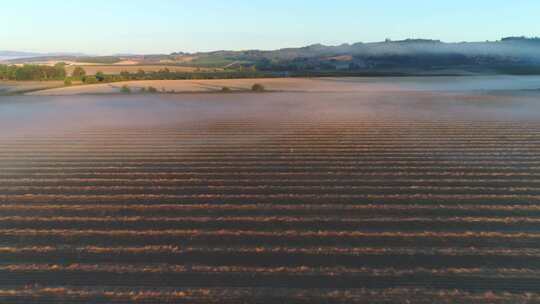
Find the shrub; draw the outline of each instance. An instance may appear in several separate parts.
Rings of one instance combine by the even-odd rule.
[[[86,76],[83,78],[83,82],[87,84],[93,84],[98,83],[98,81],[95,76]]]
[[[120,76],[121,78],[126,80],[130,79],[130,75],[131,76],[129,72],[130,71],[124,71],[126,70],[120,72]]]
[[[78,78],[82,78],[82,77],[86,76],[86,72],[82,67],[76,66],[78,67],[75,67],[72,73],[72,77]]]
[[[126,85],[123,85],[121,88],[120,92],[123,93],[127,93],[127,94],[131,93],[131,89]]]
[[[229,93],[227,92],[231,92],[231,89],[228,87],[222,87],[221,91],[224,92]]]
[[[65,86],[71,86],[72,84],[72,80],[69,78],[65,78],[64,83]]]
[[[105,76],[103,72],[99,71],[95,74],[95,79],[96,77],[97,81],[102,82],[105,80]]]
[[[261,92],[265,91],[265,87],[261,84],[257,84],[259,83],[252,85],[252,91],[257,92]]]

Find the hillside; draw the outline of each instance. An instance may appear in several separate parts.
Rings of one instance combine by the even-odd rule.
[[[235,51],[223,51],[192,53],[177,52],[169,54],[145,55],[123,55],[92,57],[77,55],[65,55],[59,56],[49,55],[14,59],[4,62],[10,64],[41,63],[64,61],[72,65],[98,64],[123,65],[126,61],[131,65],[156,65],[179,66],[197,68],[220,68],[236,70],[248,69],[252,70],[299,73],[327,72],[348,73],[358,73],[425,74],[433,73],[446,74],[493,74],[497,73],[508,74],[540,74],[540,38],[508,37],[499,41],[450,43],[442,42],[438,40],[414,39],[368,43],[343,44],[338,46],[329,46],[317,44],[299,48],[289,48],[270,51],[257,50]]]

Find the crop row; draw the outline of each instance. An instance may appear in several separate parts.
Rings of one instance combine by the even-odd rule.
[[[126,247],[74,246],[38,246],[16,247],[0,247],[0,257],[3,264],[18,263],[72,264],[85,263],[89,264],[104,263],[131,263],[141,265],[151,265],[160,263],[220,266],[241,266],[289,267],[298,266],[321,267],[393,267],[397,269],[410,268],[514,268],[540,269],[540,254],[538,249],[528,248],[507,249],[503,248],[469,248],[452,247],[448,248],[378,247],[291,247],[260,246],[250,247],[243,246],[229,247],[210,246],[202,247],[181,247],[163,244],[159,246]]]
[[[405,132],[411,134],[411,130],[417,133],[431,133],[435,131],[460,132],[467,134],[475,133],[481,131],[501,132],[516,131],[525,131],[536,132],[539,128],[538,124],[523,122],[523,124],[514,123],[510,124],[480,123],[461,123],[457,122],[435,123],[416,122],[406,123],[384,121],[352,124],[328,123],[321,121],[314,124],[306,124],[302,123],[296,124],[275,122],[275,125],[237,125],[226,127],[216,127],[210,128],[204,125],[198,126],[194,125],[176,126],[169,128],[161,128],[157,127],[146,129],[136,128],[116,129],[88,129],[72,132],[66,131],[65,136],[98,136],[102,135],[109,136],[150,136],[154,134],[176,136],[190,134],[227,134],[294,133],[307,133],[311,134],[326,133],[375,133],[376,131]]]
[[[151,230],[155,231],[177,229],[204,229],[208,231],[224,229],[236,229],[248,231],[272,231],[276,232],[290,230],[301,231],[324,230],[355,231],[383,231],[387,232],[396,231],[403,232],[428,230],[434,232],[442,231],[446,232],[459,231],[524,232],[539,232],[540,219],[536,218],[416,218],[399,217],[389,218],[374,218],[304,217],[274,217],[254,216],[232,217],[46,217],[16,217],[0,217],[0,229],[109,229],[113,230],[124,229],[139,231]]]
[[[441,140],[445,138],[457,140],[463,138],[492,139],[509,140],[526,138],[537,139],[540,134],[540,128],[527,129],[523,128],[509,128],[504,130],[500,129],[496,130],[480,126],[477,130],[466,130],[434,126],[429,130],[420,130],[413,128],[402,128],[398,127],[377,127],[378,129],[317,128],[302,130],[285,129],[242,131],[237,130],[220,132],[213,131],[187,130],[183,132],[163,132],[154,129],[152,133],[120,133],[112,131],[111,133],[96,133],[92,134],[86,133],[73,134],[51,135],[43,137],[35,135],[33,136],[8,138],[4,140],[5,143],[20,144],[45,144],[59,142],[66,142],[83,143],[94,140],[100,140],[105,143],[109,143],[118,138],[121,143],[144,141],[155,141],[159,140],[163,142],[170,141],[174,139],[187,141],[205,138],[218,141],[228,138],[239,140],[244,139],[276,139],[280,138],[289,139],[296,137],[306,140],[315,139],[332,140],[338,138],[344,138],[353,140],[359,138],[364,138],[376,140],[380,138],[401,139],[407,140],[414,139],[426,139]]]
[[[225,153],[221,155],[211,156],[204,155],[204,152],[193,155],[186,155],[182,152],[156,155],[150,153],[138,155],[129,155],[124,152],[120,152],[116,155],[103,156],[89,155],[59,156],[55,155],[47,156],[41,154],[37,156],[23,157],[19,155],[0,159],[6,165],[23,162],[36,163],[73,164],[96,163],[142,163],[157,164],[161,163],[168,164],[218,164],[232,162],[270,164],[312,164],[319,165],[336,163],[357,164],[398,165],[416,164],[437,166],[441,165],[479,162],[484,165],[501,164],[521,164],[534,165],[539,163],[540,157],[536,156],[531,157],[527,156],[523,157],[512,154],[507,155],[503,154],[486,158],[462,156],[451,156],[447,159],[437,159],[438,155],[430,156],[423,155],[419,156],[401,156],[397,157],[380,155],[376,156],[367,156],[363,153],[349,156],[331,154],[327,155],[321,154],[308,156],[289,151],[287,153],[268,156],[244,155],[236,156]]]
[[[391,122],[386,120],[384,121],[373,121],[361,123],[347,124],[342,124],[338,122],[330,122],[319,121],[316,123],[308,123],[300,122],[296,124],[290,123],[273,122],[273,124],[261,125],[263,124],[247,125],[242,124],[217,127],[219,126],[197,125],[191,124],[183,126],[172,126],[168,128],[162,127],[155,127],[146,129],[140,128],[133,128],[87,129],[72,132],[66,130],[65,136],[97,136],[101,135],[124,136],[150,136],[154,134],[179,135],[190,134],[238,134],[271,133],[285,132],[290,133],[312,133],[335,132],[339,133],[346,132],[356,133],[365,132],[376,132],[373,130],[408,131],[414,130],[418,133],[427,133],[435,131],[444,130],[450,132],[461,132],[469,134],[479,130],[490,131],[498,131],[502,132],[516,130],[529,131],[533,132],[539,129],[539,125],[530,122],[501,124],[484,122],[484,123],[437,122]]]
[[[96,170],[80,172],[65,172],[61,170],[47,170],[44,172],[30,172],[23,170],[12,169],[14,170],[2,170],[0,173],[0,178],[5,179],[74,179],[153,179],[162,180],[185,179],[198,179],[208,180],[217,179],[240,180],[244,179],[259,180],[269,179],[270,180],[283,180],[292,179],[296,180],[331,179],[377,179],[384,178],[384,180],[418,179],[425,180],[434,179],[438,180],[453,179],[471,179],[480,180],[505,179],[514,181],[519,180],[536,180],[540,179],[540,172],[526,172],[520,171],[508,172],[465,172],[461,171],[447,172],[428,171],[424,172],[389,171],[385,172],[341,171],[309,172],[292,172],[288,171],[274,172],[259,172],[255,171],[247,172],[172,172],[163,172],[155,171],[146,172],[142,171],[114,172],[94,172]]]
[[[308,216],[377,218],[382,217],[468,217],[476,217],[480,218],[491,217],[540,217],[540,205],[460,205],[456,204],[436,205],[426,205],[412,204],[408,205],[390,204],[292,204],[194,204],[132,204],[128,205],[116,204],[93,204],[81,205],[73,203],[71,204],[0,204],[0,213],[5,216],[22,216],[26,217],[37,216],[47,217],[54,216],[92,216],[96,217],[117,216],[140,216],[144,217],[155,216],[214,216],[218,217],[231,216],[290,216],[304,217]]]
[[[403,141],[381,139],[380,141],[362,139],[357,141],[339,140],[325,142],[320,140],[309,141],[277,140],[273,141],[258,139],[240,141],[228,140],[222,142],[212,141],[204,143],[200,142],[188,142],[177,140],[169,142],[158,141],[154,142],[139,142],[135,141],[126,143],[110,144],[110,145],[102,143],[98,140],[84,144],[80,143],[66,143],[60,142],[56,144],[10,145],[3,146],[0,140],[1,156],[22,155],[46,155],[54,152],[61,155],[86,154],[95,153],[99,155],[117,154],[124,152],[135,155],[164,153],[185,152],[197,150],[217,151],[222,150],[233,152],[241,151],[240,147],[244,147],[246,151],[256,152],[269,151],[284,151],[291,148],[300,151],[325,151],[334,150],[362,152],[379,151],[400,151],[421,152],[420,147],[428,151],[441,152],[450,151],[502,151],[506,150],[513,151],[522,151],[526,148],[536,150],[540,140],[525,139],[521,140],[503,140],[483,141],[472,139],[439,142],[435,140],[417,140]]]
[[[365,255],[376,256],[393,255],[416,256],[414,255],[451,256],[461,257],[465,256],[502,257],[519,257],[540,258],[540,248],[486,248],[464,247],[346,247],[294,247],[264,246],[248,247],[244,246],[236,247],[216,247],[212,246],[198,247],[186,247],[174,245],[161,245],[159,246],[132,246],[122,247],[78,246],[42,246],[20,247],[0,247],[0,254],[26,254],[30,255],[49,254],[100,254],[104,256],[122,254],[138,254],[142,255],[153,254],[159,255],[182,254],[228,253],[237,254],[263,254],[268,253],[285,254],[340,255],[360,256]]]
[[[437,173],[442,175],[449,174],[484,174],[488,173],[495,174],[508,174],[512,173],[523,174],[540,174],[540,166],[530,167],[518,167],[509,165],[495,166],[428,166],[344,166],[332,164],[321,166],[270,165],[266,166],[255,164],[249,166],[238,163],[230,163],[226,165],[214,166],[203,164],[198,166],[190,165],[181,166],[142,164],[139,166],[113,166],[109,165],[101,167],[91,166],[87,164],[79,166],[61,167],[52,165],[34,166],[22,165],[18,167],[2,167],[3,173],[24,173],[28,174],[37,173],[49,173],[53,172],[68,173],[78,172],[81,173],[120,173],[124,172],[167,173],[175,174],[180,173],[186,174],[190,173],[194,175],[212,172],[220,173],[247,174],[275,173],[288,174],[295,173],[300,174],[321,173],[321,170],[328,175],[332,173],[337,174],[350,174],[355,173],[361,176],[365,174],[376,173],[383,173],[391,175],[403,175],[423,173],[427,175]]]
[[[87,195],[75,194],[71,195],[55,194],[32,194],[10,195],[0,195],[0,203],[5,204],[90,204],[212,204],[278,204],[326,204],[330,203],[337,204],[373,203],[386,204],[422,204],[433,205],[454,203],[458,204],[519,205],[535,205],[540,203],[540,195],[506,194],[502,195],[482,194],[419,194],[415,193],[405,194],[396,193],[382,194],[328,194],[324,193],[300,194],[287,193],[277,194],[226,194],[218,193],[214,194],[165,195],[159,194],[129,194]]]
[[[234,155],[247,155],[274,156],[278,153],[289,154],[294,154],[304,156],[331,155],[338,152],[340,156],[379,156],[383,157],[388,156],[408,156],[427,157],[441,155],[470,157],[477,156],[497,156],[506,154],[510,154],[517,157],[522,156],[538,156],[539,149],[537,145],[530,147],[518,147],[512,146],[495,148],[483,147],[478,147],[460,148],[452,149],[447,147],[437,148],[427,148],[416,145],[415,148],[396,147],[364,148],[359,147],[325,146],[318,147],[314,146],[307,146],[303,148],[297,148],[291,145],[266,147],[248,146],[237,145],[232,147],[222,146],[217,146],[213,148],[209,148],[202,146],[194,148],[190,147],[179,148],[172,152],[188,156],[213,155],[219,156],[223,154]],[[130,146],[126,150],[135,150],[138,148]],[[12,156],[18,156],[17,152],[14,150]],[[125,151],[118,151],[123,153],[130,154]],[[50,152],[55,152],[51,148]]]
[[[540,274],[536,269],[521,268],[517,269],[511,268],[415,268],[411,269],[403,268],[379,268],[363,267],[359,268],[347,267],[310,267],[306,266],[288,267],[263,267],[241,266],[218,266],[196,265],[162,264],[143,265],[139,264],[67,264],[0,264],[0,272],[61,272],[65,271],[84,272],[119,273],[235,273],[258,274],[287,274],[295,276],[308,275],[322,275],[337,276],[349,274],[354,275],[367,275],[376,277],[420,275],[440,276],[453,275],[467,276],[536,278],[540,279]]]
[[[540,139],[540,130],[533,131],[525,130],[495,131],[479,130],[475,133],[449,132],[442,130],[433,130],[432,132],[398,131],[364,132],[303,132],[267,132],[245,133],[191,133],[172,135],[160,134],[146,135],[110,135],[106,134],[91,136],[69,136],[53,137],[49,136],[7,139],[0,140],[0,147],[8,147],[12,148],[34,146],[52,146],[56,143],[65,148],[83,146],[92,142],[102,143],[106,147],[115,147],[114,142],[118,139],[119,147],[136,144],[147,143],[156,143],[160,145],[167,145],[177,146],[179,141],[189,144],[227,144],[251,142],[267,143],[273,141],[283,143],[301,144],[312,142],[316,144],[325,142],[332,143],[339,142],[360,143],[364,142],[386,144],[419,142],[432,143],[436,142],[447,143],[465,143],[468,139],[472,142],[492,142],[499,141],[503,143],[508,142],[534,142]],[[295,143],[294,138],[300,139]]]
[[[166,265],[88,264],[61,265],[57,264],[15,264],[0,267],[0,285],[20,285],[30,281],[38,285],[47,284],[70,286],[89,286],[102,284],[108,286],[170,287],[174,286],[195,287],[205,286],[210,287],[265,287],[269,286],[295,288],[385,288],[400,287],[419,288],[428,285],[435,288],[448,289],[453,288],[476,292],[494,290],[520,292],[538,292],[538,271],[531,269],[478,269],[464,268],[430,269],[421,268],[415,269],[329,267],[254,267],[238,266]]]
[[[266,144],[273,142],[280,144],[288,144],[299,145],[312,143],[317,145],[338,143],[363,145],[370,144],[390,145],[399,144],[410,144],[414,142],[430,144],[437,143],[448,145],[452,143],[460,144],[471,143],[523,143],[528,144],[537,142],[540,138],[540,132],[517,131],[513,132],[483,132],[478,133],[458,133],[452,134],[443,132],[425,133],[395,132],[359,134],[353,133],[334,133],[324,134],[308,133],[304,134],[292,133],[262,133],[230,135],[216,134],[191,134],[184,136],[164,136],[157,134],[146,137],[141,135],[127,136],[113,136],[63,137],[54,138],[50,137],[3,140],[0,141],[0,147],[5,147],[10,150],[24,149],[30,147],[53,147],[57,145],[61,149],[81,148],[92,143],[102,145],[105,149],[141,145],[154,143],[162,147],[179,147],[182,141],[188,145],[213,145],[217,144],[234,145],[245,143],[255,143]],[[89,148],[96,149],[97,145]],[[117,140],[119,145],[114,145]]]
[[[323,289],[319,290],[309,289],[267,288],[239,288],[175,289],[167,288],[151,289],[107,288],[103,287],[89,288],[43,287],[21,287],[23,288],[0,289],[0,299],[5,303],[91,303],[98,304],[157,303],[174,303],[211,304],[220,303],[229,304],[242,302],[246,303],[267,303],[274,304],[292,302],[301,304],[314,303],[408,303],[431,304],[454,303],[470,304],[477,303],[503,304],[516,303],[532,303],[540,301],[540,294],[532,292],[513,293],[492,291],[476,292],[469,292],[462,290],[437,290],[418,288],[357,289]]]
[[[250,184],[256,185],[265,184],[303,184],[307,185],[316,184],[336,184],[377,185],[394,184],[399,185],[422,184],[478,185],[491,184],[496,184],[527,185],[540,183],[540,178],[525,179],[489,178],[411,178],[404,177],[404,178],[385,179],[354,177],[346,176],[342,178],[321,176],[309,177],[311,176],[301,176],[297,178],[286,177],[281,179],[278,175],[273,178],[264,176],[255,180],[240,176],[238,179],[232,180],[219,176],[204,178],[184,178],[173,175],[171,178],[157,177],[141,177],[137,176],[130,178],[126,177],[122,178],[110,178],[106,177],[102,178],[44,177],[24,177],[6,178],[0,177],[0,184],[4,186],[12,184],[20,185],[24,184],[33,185],[61,184],[65,185],[78,184],[92,185],[107,184],[130,184],[135,186],[140,185],[155,185],[159,184],[168,185],[209,184],[239,185]]]
[[[318,178],[288,178],[280,179],[276,178],[246,179],[241,177],[237,179],[228,179],[220,177],[198,178],[140,178],[136,176],[132,178],[60,178],[56,177],[46,178],[41,177],[11,178],[0,178],[0,186],[14,190],[14,187],[85,187],[89,186],[96,187],[187,187],[199,186],[216,187],[256,187],[263,186],[312,187],[316,186],[323,187],[377,186],[408,187],[418,186],[423,187],[484,187],[521,188],[525,187],[540,188],[540,179],[507,179],[503,178],[481,179],[465,178],[461,179],[451,178],[442,178],[438,179],[430,178],[425,179],[419,178],[389,178],[385,179],[375,178],[352,178],[348,177],[342,178],[330,178],[324,177]]]
[[[474,187],[462,186],[458,187],[436,186],[438,187],[413,185],[405,187],[395,186],[357,186],[353,185],[343,186],[291,186],[287,185],[231,186],[208,185],[194,186],[91,186],[18,186],[0,187],[0,192],[4,198],[13,195],[24,195],[28,194],[37,195],[80,195],[84,194],[93,195],[161,195],[165,196],[176,195],[189,199],[189,194],[194,197],[219,195],[225,197],[239,195],[247,197],[257,195],[287,196],[292,197],[306,195],[315,195],[330,196],[337,195],[341,197],[353,196],[386,195],[428,195],[432,196],[449,195],[456,197],[461,195],[465,198],[470,195],[496,196],[495,195],[507,196],[522,195],[534,199],[538,199],[540,194],[540,188],[528,187]]]
[[[280,145],[288,145],[301,146],[313,144],[317,146],[331,145],[335,144],[368,146],[372,145],[379,146],[388,146],[403,145],[408,146],[415,143],[430,145],[438,143],[451,147],[453,143],[458,146],[466,146],[467,143],[493,145],[497,143],[505,144],[520,143],[531,146],[540,140],[540,133],[533,134],[527,133],[516,134],[502,133],[489,133],[485,136],[470,134],[459,134],[455,136],[449,136],[445,138],[432,134],[413,135],[409,134],[377,134],[315,134],[260,134],[233,136],[213,135],[171,136],[161,136],[157,135],[146,138],[140,136],[128,137],[112,137],[102,136],[77,138],[47,138],[47,139],[0,141],[0,147],[5,148],[9,151],[16,150],[24,150],[29,147],[53,147],[57,145],[60,150],[80,149],[93,142],[98,143],[106,149],[115,149],[130,146],[135,146],[139,145],[143,148],[149,149],[144,143],[155,143],[159,147],[181,147],[180,143],[184,143],[188,146],[206,145],[211,146],[216,146],[220,145],[231,146],[250,142],[263,145],[268,145],[273,142]],[[91,150],[98,150],[95,145]],[[118,139],[118,145],[114,144]]]
[[[317,138],[330,139],[338,137],[355,138],[360,138],[364,137],[373,138],[378,135],[396,138],[400,135],[404,135],[404,138],[419,138],[424,136],[428,138],[437,138],[437,134],[449,138],[470,137],[481,138],[481,134],[486,134],[487,138],[496,138],[496,135],[503,135],[502,140],[514,136],[520,138],[528,136],[532,138],[540,134],[540,130],[537,126],[529,128],[523,127],[511,127],[504,129],[494,129],[480,125],[475,131],[449,127],[433,126],[428,130],[419,130],[414,127],[397,127],[373,126],[379,129],[345,128],[315,128],[299,130],[293,127],[277,129],[237,130],[228,131],[190,130],[178,130],[170,132],[151,128],[151,132],[117,132],[113,130],[109,133],[101,132],[90,133],[86,132],[59,134],[51,134],[46,137],[31,136],[6,139],[6,142],[28,144],[35,138],[37,143],[46,143],[48,138],[51,142],[62,141],[92,140],[99,139],[109,141],[117,137],[124,141],[131,140],[179,139],[188,140],[204,137],[218,140],[222,138],[246,138],[263,137],[272,138],[281,137],[288,138],[295,136],[306,138]]]
[[[39,217],[17,216],[0,216],[0,222],[25,222],[34,223],[41,222],[45,223],[64,222],[101,222],[105,223],[116,222],[120,223],[125,222],[151,222],[162,223],[173,222],[199,223],[220,222],[224,223],[231,222],[253,222],[253,224],[270,222],[293,223],[303,223],[360,224],[365,223],[369,225],[376,225],[377,223],[390,225],[399,222],[413,225],[417,223],[435,224],[439,223],[454,224],[477,223],[510,224],[536,224],[540,223],[540,218],[536,217],[427,217],[379,217],[375,218],[369,217],[365,218],[351,217],[313,216],[303,216],[299,217],[291,216],[225,216],[207,217],[203,216],[195,217],[186,216],[178,217],[158,217],[138,216],[130,217],[126,216],[114,217],[110,216],[92,217]]]
[[[387,168],[391,167],[396,169],[405,168],[462,168],[466,166],[474,168],[493,167],[497,168],[520,167],[535,169],[540,168],[540,161],[527,159],[519,160],[508,156],[508,160],[491,158],[490,160],[451,159],[438,162],[429,158],[425,159],[412,159],[406,160],[402,159],[380,160],[366,160],[359,157],[355,160],[326,159],[316,160],[289,159],[284,157],[276,157],[272,159],[261,158],[260,160],[247,159],[243,160],[219,159],[196,160],[163,158],[159,159],[120,159],[95,159],[91,157],[86,159],[64,160],[38,160],[32,159],[7,161],[1,166],[7,169],[16,167],[31,168],[40,168],[61,167],[66,169],[75,167],[90,168],[116,168],[120,166],[129,168],[136,167],[148,167],[205,168],[212,166],[219,168],[228,166],[253,167],[263,168],[276,166],[281,167],[286,166],[292,169],[309,166],[314,168],[321,167],[346,167],[355,166],[359,169]]]
[[[324,230],[303,231],[291,230],[269,231],[243,230],[136,230],[110,230],[50,229],[43,230],[31,229],[0,229],[1,246],[49,246],[53,245],[88,246],[130,246],[134,244],[145,245],[182,244],[186,246],[206,246],[210,244],[214,246],[289,246],[294,243],[300,246],[362,246],[371,247],[390,246],[397,247],[420,246],[478,247],[523,248],[540,248],[540,234],[533,232],[509,232],[475,231],[446,232],[426,231],[405,232],[399,231],[334,231]]]
[[[86,154],[90,152],[103,152],[112,154],[135,149],[131,153],[140,155],[146,152],[161,153],[165,154],[169,153],[191,151],[202,148],[206,151],[215,151],[222,150],[230,152],[243,151],[278,151],[293,148],[299,151],[313,150],[322,152],[332,150],[363,152],[388,151],[413,152],[431,151],[436,152],[471,151],[522,151],[529,149],[536,152],[539,142],[532,140],[517,142],[494,141],[490,142],[468,141],[461,143],[457,142],[436,142],[412,141],[407,143],[386,141],[382,143],[365,141],[353,142],[338,140],[331,142],[294,142],[288,143],[283,141],[275,142],[252,142],[250,146],[245,145],[250,142],[244,141],[236,143],[229,141],[222,143],[189,143],[183,142],[172,144],[155,143],[156,147],[152,149],[143,143],[134,143],[123,145],[105,146],[101,149],[95,148],[87,148],[83,145],[79,147],[70,145],[65,148],[53,145],[49,146],[31,145],[24,147],[10,147],[2,148],[1,156],[20,155],[38,155],[49,152],[63,153],[67,155],[77,153]]]

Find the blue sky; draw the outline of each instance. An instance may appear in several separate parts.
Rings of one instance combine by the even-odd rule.
[[[204,51],[222,49],[272,49],[294,46],[302,46],[314,43],[337,44],[362,41],[380,41],[386,38],[396,39],[413,38],[434,38],[446,41],[472,41],[493,40],[512,35],[540,36],[540,0],[534,0],[301,0],[185,0],[154,0],[150,1],[134,0],[96,0],[88,1],[70,0],[19,0],[15,1],[2,1],[1,8],[0,50],[8,50],[49,52],[56,51],[69,51],[96,54],[129,53],[167,53],[175,51]]]

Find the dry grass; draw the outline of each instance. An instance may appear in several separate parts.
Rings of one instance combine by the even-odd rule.
[[[423,288],[353,289],[326,290],[273,288],[219,288],[195,289],[157,289],[147,290],[143,289],[129,290],[118,288],[56,288],[33,286],[28,286],[24,288],[0,290],[0,298],[13,299],[18,303],[25,299],[32,303],[41,300],[48,302],[52,299],[57,299],[63,302],[67,301],[91,303],[237,303],[241,302],[256,303],[262,302],[281,303],[287,302],[304,303],[400,303],[442,304],[457,303],[467,304],[488,303],[492,304],[515,303],[536,303],[540,301],[540,294],[530,292],[516,293],[488,291],[484,292],[468,292],[460,290],[435,290]]]
[[[102,94],[119,93],[122,86],[126,85],[131,88],[136,90],[141,88],[154,87],[161,91],[172,92],[221,92],[224,86],[228,88],[233,92],[244,91],[252,91],[252,86],[256,83],[261,84],[268,91],[305,92],[368,92],[387,89],[390,90],[395,89],[394,86],[381,84],[368,84],[360,82],[347,82],[335,81],[335,79],[279,78],[271,78],[267,79],[237,79],[205,80],[164,80],[132,81],[109,84],[102,84],[81,86],[36,92],[32,94],[37,95],[67,95],[90,94]],[[97,66],[91,66],[92,70]],[[113,67],[115,70],[119,67]],[[133,67],[136,71],[137,67]]]
[[[5,94],[13,94],[25,92],[38,90],[42,90],[60,87],[64,85],[64,81],[26,81],[22,82],[12,81],[0,81],[0,95]]]

